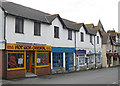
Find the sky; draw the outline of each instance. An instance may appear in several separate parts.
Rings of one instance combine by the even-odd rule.
[[[99,20],[101,20],[102,23],[105,30],[105,31],[109,30],[113,30],[114,29],[117,33],[118,29],[118,3],[120,0],[6,0],[9,1],[14,2],[25,6],[39,10],[47,13],[54,14],[58,14],[63,18],[79,23],[91,24],[92,22],[95,26],[97,25]]]

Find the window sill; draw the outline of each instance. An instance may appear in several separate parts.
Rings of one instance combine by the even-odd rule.
[[[42,35],[38,35],[34,34],[34,36],[40,36]]]
[[[53,38],[60,39],[59,37],[55,37]]]
[[[69,39],[67,40],[71,40],[73,39]]]
[[[9,71],[14,70],[19,70],[26,69],[24,67],[22,68],[10,68],[6,69]]]
[[[14,32],[17,34],[23,34],[25,33],[19,32]]]
[[[36,66],[36,68],[45,67],[49,67],[49,65],[43,65],[45,66],[40,65],[42,66]]]
[[[52,68],[55,69],[59,69],[64,67],[54,67],[56,68]]]

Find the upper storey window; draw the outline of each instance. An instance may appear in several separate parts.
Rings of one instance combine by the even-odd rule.
[[[54,38],[59,38],[59,27],[55,26],[54,27]]]
[[[80,38],[81,42],[84,42],[84,33],[82,32],[80,33],[81,39]]]
[[[68,40],[72,40],[72,30],[68,30]]]
[[[99,44],[99,36],[97,36],[97,44]]]
[[[24,21],[23,18],[16,17],[15,24],[15,33],[24,33],[23,29],[24,25]]]
[[[40,23],[36,22],[34,22],[34,35],[40,36],[41,34],[41,28],[40,25],[41,27]]]

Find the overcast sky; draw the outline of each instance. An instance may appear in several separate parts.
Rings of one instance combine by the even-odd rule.
[[[45,12],[52,14],[58,14],[63,18],[74,21],[80,23],[84,22],[82,23],[88,24],[93,23],[94,25],[98,25],[97,24],[99,20],[100,19],[103,25],[105,30],[107,31],[108,30],[113,30],[113,27],[117,32],[118,30],[118,1],[120,1],[120,0],[7,0],[10,1],[29,7]]]

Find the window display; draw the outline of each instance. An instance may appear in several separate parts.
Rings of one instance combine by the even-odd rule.
[[[37,53],[37,66],[41,66],[48,65],[49,60],[48,59],[48,53]]]
[[[62,67],[63,67],[63,53],[53,53],[53,68]]]
[[[89,64],[90,64],[94,63],[94,59],[93,55],[89,55]]]
[[[84,65],[85,60],[85,56],[84,55],[80,55],[82,56],[79,56],[79,65]]]
[[[69,66],[73,66],[74,64],[74,57],[73,53],[69,53]]]
[[[12,52],[14,53],[8,53],[8,68],[17,68],[24,67],[24,53],[16,53]]]

